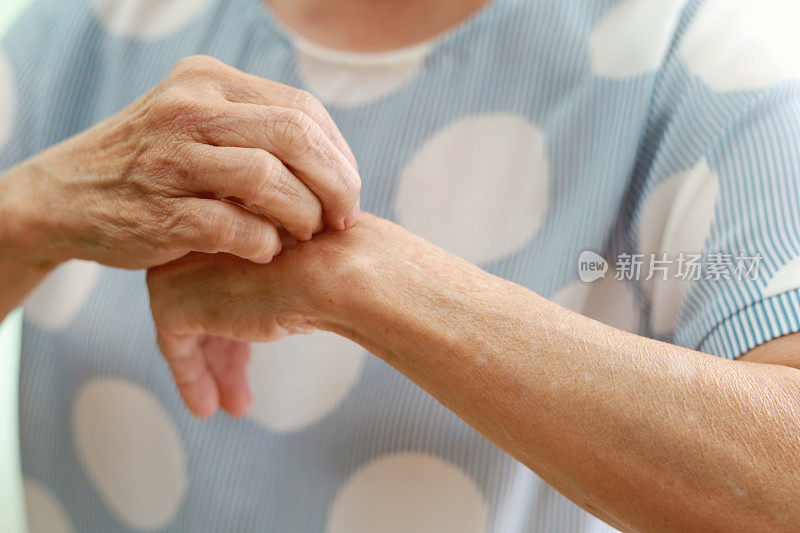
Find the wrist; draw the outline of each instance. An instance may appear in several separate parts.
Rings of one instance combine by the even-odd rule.
[[[318,257],[312,264],[308,264],[303,273],[303,284],[306,288],[303,300],[307,321],[317,329],[332,332],[352,338],[346,332],[355,327],[359,308],[362,302],[369,299],[367,292],[374,285],[369,280],[369,267],[352,255],[331,256]]]
[[[373,299],[372,292],[379,290],[381,283],[379,279],[380,267],[384,254],[380,242],[376,240],[376,226],[383,221],[370,215],[362,214],[355,226],[343,231],[331,230],[314,237],[311,241],[299,245],[298,250],[302,255],[295,263],[299,268],[297,273],[302,277],[298,282],[303,289],[304,312],[314,327],[346,336],[346,331],[355,327],[360,309]]]
[[[311,321],[317,328],[333,332],[360,343],[379,321],[391,321],[398,312],[409,309],[410,299],[420,297],[419,292],[434,282],[430,277],[436,274],[439,263],[443,262],[442,254],[447,253],[392,222],[362,212],[356,225],[345,231],[330,232],[314,239],[320,248],[313,251],[311,260],[304,263],[310,270],[310,280],[304,285],[310,289],[314,317]]]
[[[48,206],[44,189],[45,173],[43,168],[33,160],[28,160],[8,170],[0,179],[0,218],[3,222],[0,226],[0,247],[5,257],[15,258],[26,267],[35,271],[49,271],[69,257],[59,245],[56,236],[54,206]]]

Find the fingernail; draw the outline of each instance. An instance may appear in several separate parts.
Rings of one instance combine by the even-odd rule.
[[[358,218],[360,211],[360,200],[355,205],[351,211],[345,218],[344,224],[346,228],[352,227],[356,222]]]

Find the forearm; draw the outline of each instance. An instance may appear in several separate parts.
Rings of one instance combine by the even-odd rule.
[[[411,378],[494,442],[527,465],[577,503],[623,529],[662,530],[788,530],[800,523],[800,506],[797,501],[800,418],[800,373],[787,367],[728,361],[621,332],[567,311],[521,287],[488,274],[418,239],[386,253],[373,253],[349,272],[348,295],[342,297],[344,316],[332,318],[322,326],[352,338]]]

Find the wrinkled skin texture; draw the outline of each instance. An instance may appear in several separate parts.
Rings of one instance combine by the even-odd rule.
[[[520,460],[574,502],[623,531],[794,531],[800,519],[798,500],[800,445],[800,378],[797,336],[773,341],[735,362],[619,331],[568,311],[519,286],[489,274],[386,221],[363,213],[354,228],[344,232],[326,231],[310,241],[289,245],[270,265],[256,265],[231,256],[195,254],[179,262],[150,270],[148,281],[159,341],[187,405],[199,416],[211,415],[219,406],[238,416],[250,407],[245,372],[248,355],[246,341],[265,341],[312,327],[329,330],[354,340],[407,376],[508,453]]]
[[[246,366],[249,360],[248,342],[265,342],[277,340],[289,334],[311,332],[327,319],[325,310],[332,302],[336,307],[347,302],[333,302],[351,265],[371,252],[368,243],[393,239],[393,231],[406,231],[381,219],[361,213],[361,223],[345,232],[326,231],[307,243],[287,243],[268,269],[228,254],[211,254],[193,253],[177,261],[149,270],[147,278],[153,315],[157,326],[159,345],[169,364],[182,397],[193,412],[200,417],[211,416],[220,405],[232,415],[241,416],[249,409],[251,399],[246,380]]]
[[[228,253],[266,264],[281,248],[278,228],[284,228],[297,239],[307,240],[326,225],[343,230],[357,214],[360,180],[352,152],[322,105],[306,92],[245,74],[208,57],[191,57],[180,61],[164,81],[118,114],[28,160],[4,176],[3,187],[8,193],[6,205],[18,227],[28,230],[16,233],[17,241],[38,261],[56,263],[74,257],[130,269],[145,268],[174,260],[192,251]]]

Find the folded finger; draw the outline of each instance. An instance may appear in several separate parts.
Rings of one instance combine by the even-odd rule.
[[[185,198],[178,206],[172,230],[175,234],[175,238],[190,250],[205,253],[215,253],[224,252],[257,263],[268,263],[283,248],[277,227],[265,217],[255,214],[233,203],[219,200],[199,198]]]
[[[247,367],[250,357],[250,347],[249,343],[237,341],[215,336],[207,336],[200,343],[209,369],[213,375],[219,391],[221,407],[230,414],[237,417],[244,416],[249,410],[252,403],[252,398],[248,384]]]
[[[192,413],[201,418],[207,418],[216,412],[220,404],[219,392],[214,376],[208,366],[200,345],[200,336],[192,334],[174,334],[169,332],[159,331],[157,338],[159,347],[169,366],[179,392],[183,400]]]
[[[316,122],[301,111],[274,106],[263,106],[251,104],[231,103],[220,108],[218,117],[201,127],[201,132],[210,144],[221,146],[235,146],[265,150],[281,160],[321,201],[328,224],[338,229],[344,229],[358,202],[361,183],[357,170],[339,150]]]
[[[194,162],[191,173],[186,182],[192,193],[201,194],[209,193],[218,198],[235,198],[250,210],[270,217],[278,222],[297,239],[306,240],[322,228],[322,205],[316,195],[275,156],[261,149],[237,147],[221,147],[196,144],[189,151]]]

